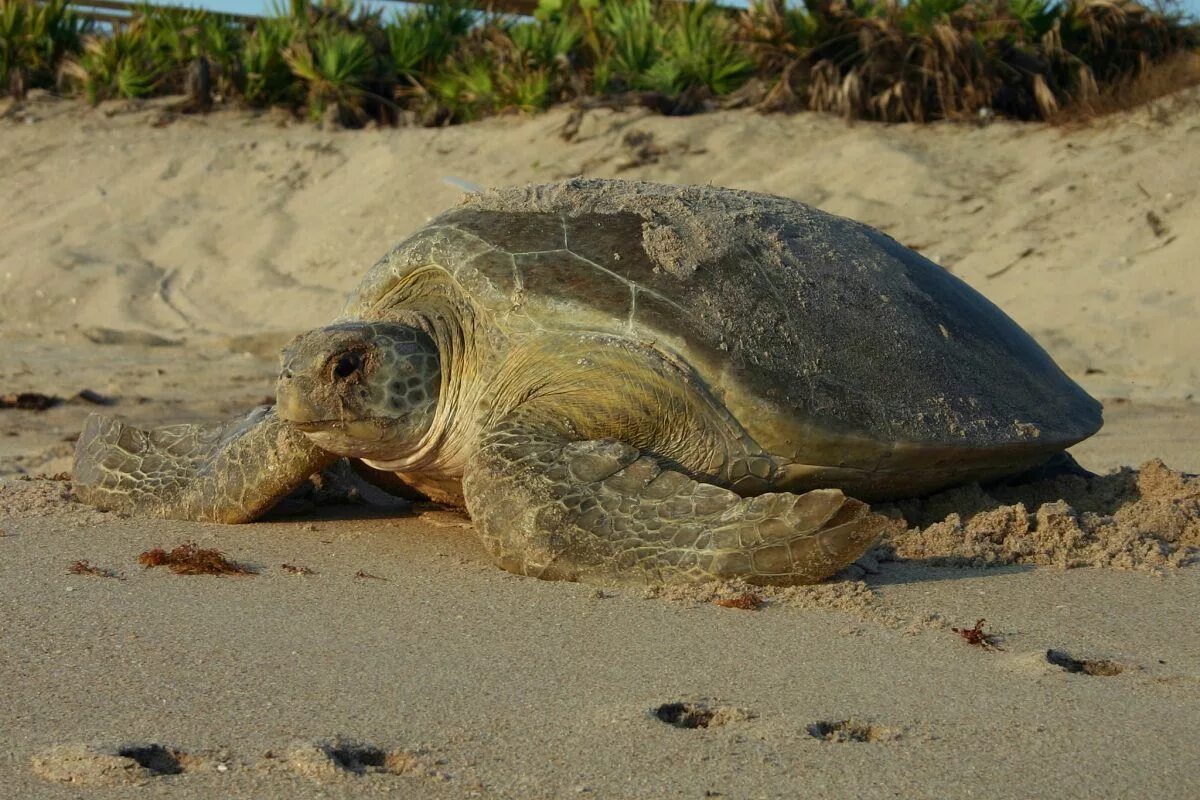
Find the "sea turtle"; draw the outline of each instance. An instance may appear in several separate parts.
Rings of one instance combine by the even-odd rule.
[[[542,578],[658,582],[740,577],[759,584],[818,581],[852,562],[872,543],[884,521],[861,501],[923,494],[962,482],[994,480],[1036,467],[1101,427],[1101,406],[1065,375],[1027,333],[963,281],[875,229],[780,197],[708,186],[678,187],[636,182],[574,180],[470,195],[397,246],[370,270],[334,324],[300,335],[283,350],[276,404],[220,426],[176,426],[145,432],[99,416],[90,418],[78,442],[74,477],[77,496],[98,506],[153,515],[230,522],[251,521],[337,457],[359,459],[377,476],[440,501],[464,503],[490,555],[507,570]]]

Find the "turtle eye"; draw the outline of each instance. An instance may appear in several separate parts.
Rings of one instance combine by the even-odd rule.
[[[358,371],[362,366],[362,358],[357,352],[349,352],[340,356],[334,368],[334,375],[340,379],[344,379],[348,378]]]

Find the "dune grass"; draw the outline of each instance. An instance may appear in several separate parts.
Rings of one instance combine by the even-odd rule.
[[[183,94],[187,110],[203,111],[220,104],[285,107],[301,115],[354,127],[369,122],[447,124],[508,112],[533,112],[557,103],[590,100],[645,104],[674,114],[722,106],[834,112],[849,119],[916,122],[990,115],[1045,120],[1103,113],[1200,82],[1198,27],[1167,8],[1148,9],[1130,0],[819,0],[759,0],[743,11],[720,8],[708,0],[681,2],[642,0],[543,0],[534,19],[480,12],[449,0],[389,14],[357,5],[355,0],[289,0],[257,23],[197,10],[139,7],[130,23],[115,31],[100,30],[59,0],[0,0],[0,93],[20,98],[31,88],[46,88],[96,101]]]

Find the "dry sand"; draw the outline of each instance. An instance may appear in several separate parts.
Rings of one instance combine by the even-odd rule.
[[[948,797],[1198,796],[1195,741],[1200,714],[1200,567],[1200,485],[1180,472],[1200,472],[1200,285],[1200,105],[1194,96],[1165,113],[1144,111],[1071,132],[1032,126],[850,126],[822,117],[723,113],[681,120],[603,111],[589,114],[572,142],[561,140],[565,111],[449,129],[331,132],[240,113],[170,119],[155,107],[88,109],[43,97],[0,117],[0,393],[36,391],[68,398],[91,388],[136,424],[217,419],[250,408],[272,392],[275,347],[293,332],[327,322],[368,264],[462,192],[445,177],[498,186],[584,174],[735,186],[787,195],[874,224],[944,264],[1001,305],[1106,407],[1106,429],[1073,451],[1086,467],[1113,475],[984,492],[970,487],[889,509],[896,523],[872,555],[830,584],[750,594],[747,586],[619,593],[512,577],[490,566],[462,518],[452,513],[332,505],[243,527],[144,521],[100,513],[70,502],[68,481],[24,478],[67,471],[72,438],[94,405],[77,398],[45,411],[0,411],[0,797],[355,797],[389,793],[436,797]],[[189,541],[222,550],[256,576],[182,576],[137,565],[139,552]],[[982,617],[994,647],[973,646],[951,628],[969,629]],[[70,573],[80,559],[115,577]]]

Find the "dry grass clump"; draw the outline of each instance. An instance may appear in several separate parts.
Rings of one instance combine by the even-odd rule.
[[[691,113],[722,105],[754,105],[767,110],[809,109],[865,119],[917,121],[997,113],[1021,119],[1051,119],[1069,109],[1103,108],[1195,82],[1194,72],[1156,69],[1200,43],[1197,27],[1169,9],[1152,10],[1129,0],[758,0],[741,12],[706,1],[668,2],[649,0],[540,0],[533,18],[478,11],[457,0],[440,0],[393,12],[347,0],[287,0],[270,17],[254,21],[196,10],[140,6],[127,26],[103,32],[67,7],[65,0],[0,0],[0,92],[19,97],[35,86],[75,92],[91,100],[185,94],[180,111],[204,111],[219,103],[286,107],[311,118],[355,127],[369,121],[439,125],[510,112],[532,112],[558,102],[641,104],[666,113]]]
[[[1166,122],[1179,112],[1200,100],[1196,93],[1185,93],[1180,90],[1200,86],[1200,52],[1182,52],[1160,63],[1153,64],[1138,75],[1105,86],[1094,93],[1071,100],[1056,114],[1050,118],[1053,123],[1071,126],[1087,122],[1096,118],[1137,108],[1147,108],[1155,121]],[[1152,228],[1157,226],[1151,221]]]
[[[760,101],[764,108],[782,110],[802,108],[835,112],[846,117],[898,121],[921,121],[997,113],[1021,119],[1053,119],[1064,106],[1087,102],[1116,87],[1137,85],[1157,65],[1197,47],[1197,28],[1177,15],[1150,10],[1130,0],[881,0],[864,4],[806,0],[802,7],[787,6],[780,0],[756,2],[742,18],[743,37],[755,55],[761,72],[775,77]],[[1195,83],[1194,78],[1175,73],[1174,90]]]

